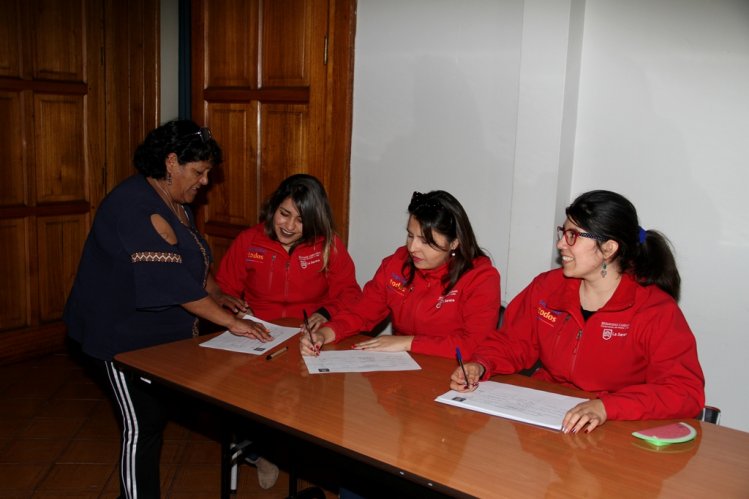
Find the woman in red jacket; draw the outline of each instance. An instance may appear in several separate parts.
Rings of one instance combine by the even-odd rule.
[[[323,186],[314,176],[297,173],[285,179],[265,203],[261,215],[263,222],[240,233],[234,241],[221,261],[216,280],[224,293],[245,299],[244,305],[237,308],[236,312],[250,313],[264,321],[287,317],[301,318],[304,311],[308,311],[310,327],[314,330],[340,310],[345,303],[358,301],[362,291],[355,279],[355,266],[345,247],[334,231],[331,209]]]
[[[300,335],[300,349],[305,356],[317,354],[321,346],[373,328],[387,317],[391,318],[394,334],[380,336],[360,342],[353,348],[378,351],[409,351],[454,358],[457,346],[468,356],[496,327],[500,304],[500,275],[479,247],[464,209],[452,195],[443,191],[433,191],[426,194],[414,193],[408,208],[407,243],[383,261],[372,280],[364,286],[362,299],[312,333],[313,343],[307,334]]]
[[[261,212],[261,222],[239,234],[222,259],[215,280],[225,294],[243,299],[241,303],[235,304],[234,312],[248,313],[267,321],[285,317],[302,318],[305,311],[310,313],[309,324],[313,331],[341,309],[345,303],[357,301],[361,295],[361,289],[356,281],[354,264],[340,238],[335,234],[332,213],[324,187],[315,177],[305,174],[296,174],[285,179],[265,203]],[[245,451],[248,461],[257,467],[260,486],[266,490],[275,484],[279,471],[277,466],[260,456],[254,447]],[[255,330],[259,335],[266,330],[261,324],[253,322]]]
[[[680,278],[668,241],[661,233],[640,228],[635,207],[621,195],[608,191],[592,191],[579,196],[566,210],[567,218],[562,228],[558,227],[559,239],[557,244],[563,268],[541,274],[509,304],[500,331],[477,350],[465,367],[467,381],[459,367],[451,376],[451,389],[470,392],[493,374],[510,374],[540,364],[533,377],[596,393],[597,398],[574,406],[564,417],[562,427],[565,432],[591,431],[608,420],[627,420],[695,417],[704,405],[704,377],[698,360],[695,339],[676,301],[679,296]]]

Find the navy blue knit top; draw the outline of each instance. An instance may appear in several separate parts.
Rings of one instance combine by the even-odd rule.
[[[136,174],[119,184],[104,200],[97,211],[92,228],[85,243],[77,274],[65,308],[64,317],[70,337],[81,343],[84,352],[100,360],[111,360],[117,353],[191,337],[197,334],[197,319],[179,305],[206,297],[205,285],[211,260],[208,244],[195,228],[192,213],[185,205],[191,227],[183,225],[142,175]],[[162,216],[173,228],[178,240],[177,245],[171,245],[158,234],[150,221],[153,214]]]

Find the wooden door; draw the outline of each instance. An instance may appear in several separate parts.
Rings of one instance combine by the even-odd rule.
[[[225,152],[225,160],[201,210],[201,224],[218,261],[239,231],[258,222],[260,205],[286,176],[303,172],[315,175],[323,182],[329,195],[338,232],[345,239],[347,234],[353,52],[355,0],[194,0],[193,5],[192,63],[193,119],[210,127]]]
[[[156,122],[157,70],[158,5],[148,0],[0,0],[0,150],[4,151],[4,178],[0,185],[0,363],[61,349],[65,333],[61,317],[95,210],[105,193],[119,180],[131,173],[132,148]]]
[[[47,0],[8,1],[3,1],[0,25],[0,117],[4,131],[0,136],[0,149],[6,152],[6,180],[0,183],[0,274],[0,330],[23,330],[23,335],[10,337],[2,334],[4,356],[20,344],[43,344],[50,332],[62,333],[60,318],[91,218],[90,201],[102,197],[103,127],[89,125],[103,122],[102,66],[100,62],[102,41],[102,3],[94,0],[61,1]]]

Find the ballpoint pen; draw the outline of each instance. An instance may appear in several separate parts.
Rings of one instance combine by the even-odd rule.
[[[288,347],[284,347],[266,356],[266,360],[271,360],[280,355],[288,350]]]
[[[303,309],[303,314],[304,324],[309,336],[309,338],[313,348],[315,348],[315,344],[314,341],[309,324],[308,320],[308,316],[306,312],[306,309]]]
[[[459,347],[456,347],[456,356],[462,371],[464,375],[465,383],[466,386],[469,386],[467,373],[466,372],[463,362],[461,353]]]

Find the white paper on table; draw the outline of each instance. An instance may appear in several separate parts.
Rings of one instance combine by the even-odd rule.
[[[268,342],[262,342],[256,339],[235,335],[227,331],[207,341],[200,344],[200,346],[244,353],[255,355],[260,355],[272,349],[299,333],[300,329],[297,327],[288,327],[276,325],[262,320],[250,315],[245,315],[243,319],[248,319],[263,324],[270,332],[273,339]]]
[[[406,352],[379,352],[356,350],[342,350],[338,351],[322,351],[319,356],[302,356],[310,374],[359,372],[394,371],[421,370],[421,366]]]
[[[562,395],[534,389],[490,381],[480,382],[477,389],[473,392],[464,393],[451,390],[434,399],[438,402],[501,417],[545,427],[557,430],[561,429],[563,418],[567,411],[579,403],[587,401],[588,399]]]

